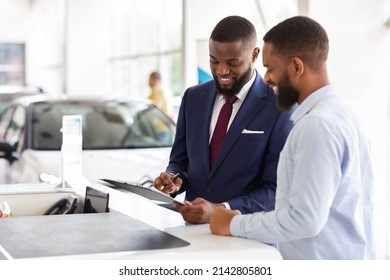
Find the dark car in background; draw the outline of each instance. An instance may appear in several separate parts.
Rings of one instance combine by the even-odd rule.
[[[96,181],[102,178],[118,179],[132,181],[138,181],[143,178],[153,178],[166,168],[175,132],[175,122],[147,100],[136,100],[125,98],[63,98],[57,98],[42,96],[18,98],[7,106],[0,122],[0,157],[3,162],[0,177],[0,183],[35,183],[45,181],[49,178],[56,178],[60,180],[60,171],[62,136],[61,129],[63,115],[82,115],[82,158],[83,174],[89,181]]]

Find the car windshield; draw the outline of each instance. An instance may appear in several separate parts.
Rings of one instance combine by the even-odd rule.
[[[60,131],[62,126],[62,116],[67,115],[82,115],[83,140],[83,149],[87,150],[96,149],[113,149],[136,148],[167,147],[172,146],[175,130],[175,125],[171,119],[155,107],[145,103],[136,101],[132,102],[114,102],[108,101],[100,103],[73,102],[61,103],[38,103],[34,105],[32,113],[32,147],[36,150],[60,150],[62,141],[62,135]]]

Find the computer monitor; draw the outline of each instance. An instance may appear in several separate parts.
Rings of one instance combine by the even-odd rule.
[[[85,199],[84,204],[84,213],[100,213],[109,212],[109,194],[100,191],[91,187],[87,186],[86,189]]]

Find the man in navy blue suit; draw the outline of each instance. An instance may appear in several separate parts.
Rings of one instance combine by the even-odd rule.
[[[167,169],[155,179],[154,186],[166,193],[186,191],[185,206],[174,203],[188,223],[207,223],[215,207],[224,207],[238,210],[242,213],[249,213],[273,210],[275,205],[276,171],[280,152],[291,129],[290,112],[283,113],[278,109],[274,93],[253,67],[260,51],[257,45],[256,31],[252,23],[240,16],[230,16],[221,20],[213,30],[209,40],[210,67],[214,80],[189,88],[184,93],[178,116],[176,135]],[[220,111],[225,102],[225,97],[236,96],[226,134],[213,164],[210,161],[210,144]],[[172,181],[172,176],[177,173],[181,174]]]

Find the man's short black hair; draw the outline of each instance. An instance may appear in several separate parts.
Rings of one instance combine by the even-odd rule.
[[[276,25],[267,32],[263,38],[264,42],[272,44],[275,51],[288,59],[295,57],[299,57],[305,63],[314,71],[319,70],[322,65],[326,62],[328,55],[329,47],[329,43],[327,34],[323,27],[317,22],[307,17],[301,16],[297,16],[285,20]]]
[[[210,39],[214,41],[221,42],[226,42],[247,41],[253,39],[257,40],[256,30],[253,24],[248,20],[240,16],[228,16],[218,22],[211,34]]]

